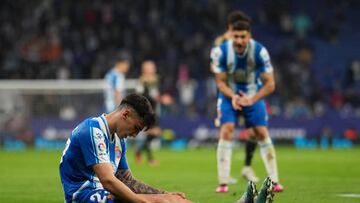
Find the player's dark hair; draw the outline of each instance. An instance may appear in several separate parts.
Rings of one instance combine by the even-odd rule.
[[[117,54],[113,57],[113,63],[117,63],[122,62],[130,61],[130,57],[126,52],[122,52]]]
[[[151,128],[154,125],[155,121],[155,114],[150,102],[147,98],[141,95],[132,93],[128,95],[124,98],[122,100],[119,106],[119,107],[126,106],[130,106],[138,115],[143,121],[144,123],[145,129]]]
[[[251,30],[251,28],[250,23],[243,21],[237,21],[233,24],[232,25],[232,29],[236,31],[241,31],[245,30],[250,32]]]
[[[251,18],[243,12],[241,11],[232,11],[232,12],[228,14],[227,19],[227,27],[229,28],[230,25],[232,25],[238,21],[243,21],[248,23],[251,24]]]

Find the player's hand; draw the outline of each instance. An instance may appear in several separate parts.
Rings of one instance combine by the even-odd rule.
[[[236,95],[238,94],[234,95],[231,99],[232,99],[232,105],[235,110],[240,110],[242,109],[241,105],[240,101],[239,103],[241,97],[239,96],[241,95]]]
[[[168,194],[180,196],[181,198],[186,199],[185,193],[179,192],[169,192]]]
[[[240,96],[238,97],[240,97],[238,101],[239,105],[244,106],[250,106],[254,104],[253,97],[247,96],[244,92],[240,91],[239,94]]]

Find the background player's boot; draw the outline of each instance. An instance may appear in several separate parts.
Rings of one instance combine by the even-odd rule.
[[[255,203],[269,203],[273,202],[274,194],[274,184],[270,178],[271,177],[267,177],[263,183],[260,189],[257,197]]]
[[[243,195],[242,196],[236,203],[254,203],[255,200],[254,200],[257,195],[256,185],[253,183],[255,182],[249,181],[247,185],[246,189]]]
[[[278,193],[276,192],[281,192],[285,189],[284,188],[281,184],[277,183],[275,183],[274,186],[274,192]]]
[[[235,184],[239,181],[235,178],[230,176],[228,182],[228,184]]]
[[[256,175],[254,171],[251,166],[246,166],[244,167],[243,168],[241,174],[246,180],[251,181],[256,183],[259,182],[259,178]]]
[[[219,185],[216,189],[216,192],[219,193],[224,193],[228,192],[228,188],[227,184],[223,184]]]

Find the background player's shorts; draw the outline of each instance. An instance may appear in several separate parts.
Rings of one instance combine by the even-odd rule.
[[[76,202],[81,203],[114,203],[119,201],[115,201],[115,197],[105,190],[104,189],[92,190],[88,189],[90,190],[84,190],[77,194]]]
[[[229,122],[237,124],[238,123],[238,119],[240,115],[243,115],[245,120],[245,124],[246,128],[257,126],[267,126],[268,124],[268,116],[264,100],[260,100],[251,106],[245,107],[243,107],[242,111],[238,111],[234,110],[232,106],[231,99],[221,94],[220,93],[218,98],[217,105],[217,115],[218,113],[217,119],[220,123],[220,125]]]

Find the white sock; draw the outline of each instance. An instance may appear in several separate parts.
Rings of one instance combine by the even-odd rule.
[[[232,143],[233,142],[222,139],[220,139],[218,143],[217,150],[217,158],[218,176],[219,184],[228,184],[228,182],[230,175],[231,165],[232,147]]]
[[[277,166],[276,155],[274,147],[272,142],[269,136],[265,136],[267,137],[265,139],[258,142],[259,143],[261,156],[263,160],[268,176],[275,182],[277,183],[279,182]]]

